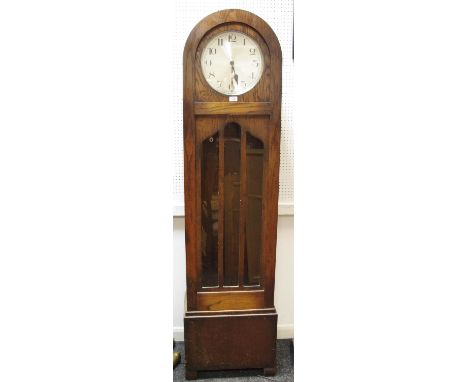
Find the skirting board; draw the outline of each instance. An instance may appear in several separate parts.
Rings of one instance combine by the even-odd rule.
[[[284,324],[282,325],[278,325],[277,328],[277,338],[280,339],[285,339],[294,338],[294,325],[292,324]],[[182,327],[173,327],[173,338],[177,341],[184,341],[184,328]]]

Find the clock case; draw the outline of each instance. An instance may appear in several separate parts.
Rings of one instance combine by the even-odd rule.
[[[274,304],[274,293],[278,204],[281,113],[281,49],[276,35],[266,22],[252,13],[242,10],[230,9],[213,13],[202,20],[194,27],[187,40],[183,55],[184,170],[186,262],[187,294],[184,327],[186,366],[186,379],[197,379],[197,371],[228,369],[263,368],[265,375],[273,375],[276,371],[276,346],[277,314]],[[254,38],[259,44],[263,52],[264,66],[262,77],[255,87],[246,93],[237,96],[237,102],[229,102],[229,97],[213,90],[203,76],[200,61],[205,44],[217,33],[229,30],[238,30]],[[226,240],[223,219],[228,208],[224,203],[224,137],[226,128],[232,126],[238,129],[240,145],[240,178],[238,230],[230,232],[233,241],[238,241],[237,286],[224,286],[225,271],[223,244]],[[215,135],[217,136],[219,148],[218,188],[217,209],[219,213],[217,240],[217,286],[207,287],[203,285],[202,242],[206,242],[206,234],[203,230],[202,182],[207,182],[207,173],[202,173],[207,157],[203,155],[204,143]],[[245,270],[247,206],[247,187],[246,138],[250,136],[261,142],[263,150],[261,178],[261,217],[258,237],[260,252],[259,260],[258,285],[246,285]]]

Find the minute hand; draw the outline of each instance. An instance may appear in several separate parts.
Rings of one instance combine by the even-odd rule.
[[[231,74],[233,75],[232,78],[236,83],[238,86],[238,76],[235,72],[234,63],[234,61],[230,61],[231,69]]]

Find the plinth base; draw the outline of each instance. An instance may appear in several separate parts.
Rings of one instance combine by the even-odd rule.
[[[273,375],[276,370],[276,351],[277,317],[276,309],[269,309],[212,313],[200,312],[187,312],[184,319],[185,352],[186,360],[186,379],[197,379],[197,371],[208,370],[222,370],[255,368],[264,369],[266,375]]]

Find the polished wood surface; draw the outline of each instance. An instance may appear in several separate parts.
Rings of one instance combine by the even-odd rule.
[[[248,291],[242,290],[240,291],[207,292],[200,292],[197,294],[198,298],[197,304],[199,309],[203,311],[237,310],[248,309],[257,309],[263,307],[264,291],[260,290]]]
[[[194,102],[194,113],[197,115],[270,115],[272,111],[272,102]]]
[[[198,370],[212,370],[237,369],[241,364],[243,368],[259,368],[264,369],[264,375],[273,375],[276,370],[276,336],[277,316],[276,312],[259,314],[233,315],[191,316],[185,317],[184,322],[185,329],[184,338],[186,345],[186,349],[198,349],[200,350],[186,352],[186,379],[196,379]]]
[[[185,325],[187,364],[187,378],[196,378],[198,370],[257,367],[264,368],[266,374],[275,371],[276,312],[274,308],[274,296],[279,179],[279,151],[281,123],[281,49],[276,35],[266,22],[250,12],[234,9],[216,12],[203,19],[194,27],[187,40],[183,55],[184,159],[185,217],[187,296]],[[210,39],[219,32],[228,30],[240,31],[255,39],[263,52],[264,70],[261,78],[253,89],[232,99],[212,89],[204,78],[200,63],[201,53]]]

